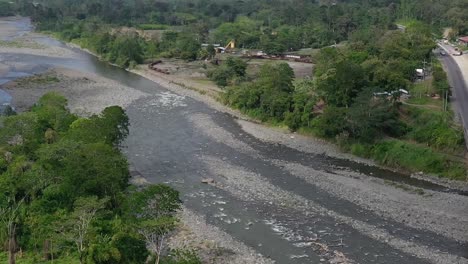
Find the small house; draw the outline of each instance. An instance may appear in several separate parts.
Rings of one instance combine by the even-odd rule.
[[[222,46],[219,44],[212,44],[204,43],[202,44],[201,45],[202,48],[206,48],[211,45],[215,48]]]
[[[465,37],[460,37],[458,40],[460,45],[468,46],[468,36],[463,36]]]
[[[425,73],[424,69],[417,69],[415,70],[416,76],[416,78],[419,79],[424,79],[425,77]]]

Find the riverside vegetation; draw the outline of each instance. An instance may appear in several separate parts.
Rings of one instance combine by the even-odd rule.
[[[292,1],[274,0],[247,1],[203,0],[192,1],[184,0],[175,1],[125,0],[86,0],[77,2],[44,0],[40,1],[18,0],[13,5],[6,1],[0,1],[4,15],[16,12],[29,16],[35,21],[39,30],[52,32],[56,36],[66,41],[74,42],[98,54],[103,58],[124,67],[129,67],[155,57],[172,57],[190,60],[209,57],[205,49],[200,49],[200,43],[218,43],[222,45],[233,39],[239,48],[260,49],[270,54],[278,54],[303,48],[319,48],[349,40],[353,36],[361,34],[381,33],[383,29],[396,28],[395,20],[407,22],[417,19],[433,27],[453,26],[455,34],[467,32],[466,22],[468,18],[461,10],[468,4],[466,0],[451,1],[449,4],[442,0],[426,0],[422,1],[408,0],[392,1],[388,0],[370,1],[365,0],[343,1],[332,0],[310,1],[296,0]],[[123,26],[155,31],[151,38],[144,38],[137,34],[116,34],[114,29]]]
[[[0,133],[0,190],[3,194],[0,198],[0,244],[5,245],[5,252],[0,252],[0,259],[13,263],[155,263],[200,263],[198,257],[190,250],[169,251],[165,246],[165,238],[177,225],[176,211],[180,210],[181,202],[177,191],[165,185],[155,185],[139,187],[129,185],[130,176],[127,161],[117,148],[128,133],[128,117],[119,106],[108,107],[100,114],[85,118],[78,117],[68,111],[66,99],[57,93],[48,93],[42,97],[30,111],[2,117]]]
[[[139,1],[119,0],[117,5],[110,1],[84,1],[70,3],[63,1],[41,1],[34,7],[27,0],[21,0],[15,5],[20,12],[33,18],[39,30],[50,31],[63,40],[74,42],[95,52],[103,58],[124,67],[132,67],[154,57],[171,57],[189,60],[211,58],[213,48],[202,49],[200,43],[225,43],[234,38],[238,47],[261,49],[272,55],[304,48],[323,48],[313,56],[315,67],[313,80],[295,80],[291,70],[286,64],[264,66],[256,76],[246,73],[246,63],[240,59],[228,58],[225,63],[209,71],[208,75],[218,86],[225,87],[224,102],[260,120],[287,126],[291,129],[333,140],[346,150],[363,157],[372,158],[384,165],[401,168],[411,172],[421,171],[460,180],[466,179],[466,170],[463,158],[464,140],[461,128],[453,122],[453,115],[424,94],[437,94],[443,99],[449,89],[446,75],[432,53],[435,46],[433,37],[439,35],[443,27],[452,25],[453,35],[468,33],[467,23],[468,17],[461,10],[468,5],[468,1],[460,0],[451,2],[402,0],[398,1],[324,1],[312,2],[297,0],[291,1],[245,1],[241,2],[204,0],[196,1]],[[118,32],[121,26],[155,30],[159,36],[148,40],[135,33]],[[414,71],[431,61],[432,76],[429,80],[414,84]],[[415,96],[407,102],[400,102],[397,96],[375,97],[373,93],[392,92],[407,89]],[[406,25],[406,31],[398,30],[397,23]]]

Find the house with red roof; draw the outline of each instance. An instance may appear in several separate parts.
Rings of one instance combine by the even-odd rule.
[[[461,45],[463,45],[468,46],[468,36],[463,36],[465,37],[460,37],[458,40]]]

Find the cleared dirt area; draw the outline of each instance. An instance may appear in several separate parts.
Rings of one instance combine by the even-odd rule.
[[[206,93],[214,98],[218,98],[218,92],[223,91],[218,86],[207,77],[207,73],[216,67],[215,65],[208,61],[190,61],[192,62],[176,59],[162,59],[161,62],[155,66],[162,71],[168,72],[170,74],[166,74],[149,69],[147,64],[139,65],[136,70],[150,76],[164,79],[170,82],[178,84],[190,89],[196,90],[202,93]],[[294,71],[296,78],[302,78],[311,77],[314,64],[291,61],[260,59],[244,59],[248,64],[247,73],[249,77],[253,79],[255,75],[259,70],[262,65],[269,63],[287,62]],[[232,55],[223,54],[217,56],[222,60]]]

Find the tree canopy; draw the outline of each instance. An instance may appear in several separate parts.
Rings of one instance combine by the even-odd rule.
[[[165,185],[154,185],[139,189],[130,186],[129,181],[130,176],[127,161],[118,148],[128,133],[128,118],[124,110],[117,106],[108,107],[100,114],[85,118],[79,118],[68,111],[66,99],[57,93],[49,93],[41,97],[31,111],[9,116],[1,117],[0,142],[0,190],[3,194],[0,198],[0,244],[6,245],[10,263],[15,263],[15,256],[20,247],[34,262],[71,257],[75,263],[143,263],[149,259],[158,259],[162,257],[169,263],[177,263],[176,258],[164,255],[162,249],[165,244],[159,242],[157,251],[152,250],[147,236],[151,231],[152,237],[163,237],[176,227],[177,220],[175,213],[180,207],[179,192]],[[194,263],[199,263],[197,257],[190,252],[180,252],[179,257],[186,256]]]

